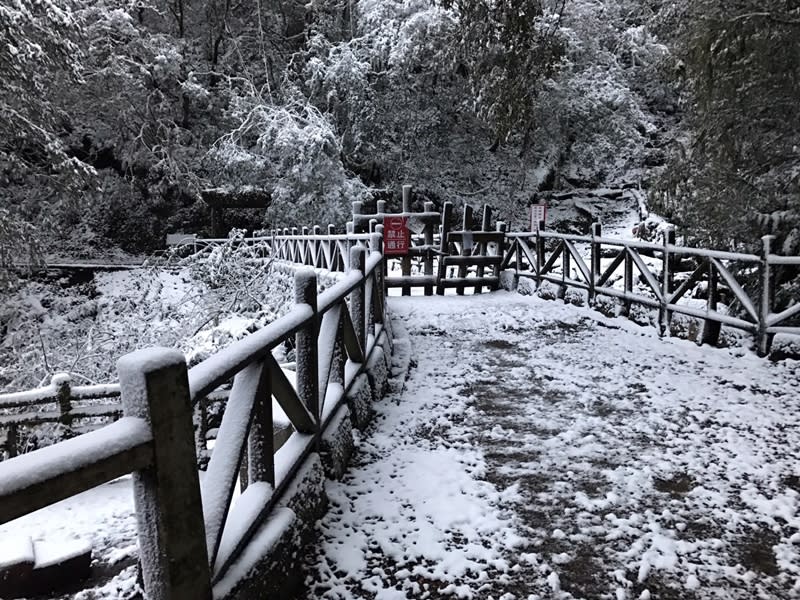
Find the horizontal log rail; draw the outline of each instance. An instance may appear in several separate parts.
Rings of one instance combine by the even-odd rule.
[[[773,308],[775,270],[780,267],[800,265],[800,257],[777,256],[771,252],[773,236],[762,237],[762,251],[760,255],[679,246],[675,242],[674,231],[668,231],[662,244],[602,237],[600,224],[593,224],[591,235],[564,234],[551,231],[508,233],[501,267],[514,269],[518,275],[535,279],[537,283],[552,282],[564,290],[571,287],[586,290],[590,304],[600,295],[619,299],[622,314],[630,314],[631,304],[637,304],[658,309],[661,334],[668,332],[672,315],[679,314],[701,319],[704,323],[700,343],[717,343],[722,324],[754,334],[758,353],[763,356],[769,351],[772,337],[777,333],[800,334],[800,300],[775,312]],[[706,286],[702,307],[691,305],[684,298],[698,286]],[[758,277],[757,294],[751,294],[740,279]],[[678,274],[676,268],[690,258],[691,271]],[[723,292],[733,314],[721,311]]]

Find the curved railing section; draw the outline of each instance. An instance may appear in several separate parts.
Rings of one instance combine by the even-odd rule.
[[[381,227],[372,234],[348,237],[345,242],[316,247],[329,269],[347,269],[339,281],[318,295],[316,271],[301,267],[295,275],[295,303],[289,313],[188,370],[183,355],[174,349],[145,349],[123,357],[118,364],[120,385],[106,391],[119,395],[123,419],[94,431],[0,463],[0,523],[6,522],[120,476],[133,472],[143,581],[150,599],[210,598],[212,586],[224,576],[290,488],[356,381],[361,377],[377,348],[386,341],[387,312],[385,302]],[[201,484],[198,473],[192,408],[216,389],[231,384],[215,445]],[[296,348],[294,372],[288,371],[275,360],[271,350],[288,342]],[[6,403],[51,400],[59,391],[55,385],[21,394]],[[291,422],[291,436],[277,442],[273,428],[277,417]],[[232,502],[243,468],[247,472],[238,501]],[[314,249],[311,237],[292,243]]]

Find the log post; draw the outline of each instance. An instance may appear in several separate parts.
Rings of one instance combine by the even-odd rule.
[[[559,295],[567,304],[566,296],[566,292],[569,287],[568,279],[571,279],[571,254],[570,254],[567,241],[563,241],[562,266],[562,285],[559,290]]]
[[[501,257],[501,263],[505,253],[506,238],[505,234],[507,230],[507,224],[502,221],[496,221],[496,231],[504,234],[497,251],[499,256]],[[497,278],[497,282],[492,286],[492,290],[495,291],[499,288],[499,280],[501,267],[500,263],[493,268],[493,275]]]
[[[353,233],[360,233],[363,229],[363,225],[360,224],[360,220],[355,217],[363,214],[363,203],[360,201],[354,201],[352,204],[353,221],[352,219],[353,227]]]
[[[314,268],[327,268],[327,266],[324,262],[324,257],[321,256],[322,242],[318,239],[311,240],[312,248],[312,260]],[[318,224],[312,227],[312,234],[317,237],[322,235],[322,229]]]
[[[772,246],[775,236],[772,235],[762,236],[761,261],[759,268],[761,281],[760,292],[759,315],[757,334],[757,352],[759,356],[766,356],[769,351],[771,337],[767,332],[768,322],[768,318],[771,312],[772,298],[773,292],[771,266],[769,262],[769,255],[771,254]]]
[[[310,232],[308,226],[303,226],[301,229],[301,234],[304,238],[299,241],[300,253],[301,258],[300,263],[309,266],[313,266],[313,262],[311,256],[311,241],[307,239]]]
[[[485,204],[483,210],[481,224],[481,232],[490,232],[491,210],[490,206]],[[476,276],[479,281],[482,280],[485,274],[485,268],[483,264],[481,264],[477,267]],[[487,250],[487,242],[480,243],[479,254],[482,257],[486,257],[488,253]],[[478,294],[482,293],[482,284],[476,283],[473,293]]]
[[[373,287],[373,294],[377,296],[376,301],[381,310],[372,312],[372,322],[379,324],[383,324],[384,300],[385,289],[383,268],[385,260],[381,260],[375,272]],[[376,228],[376,232],[372,234],[371,241],[372,252],[382,252],[383,236],[383,226],[379,224]],[[371,305],[367,310],[372,310]]]
[[[249,483],[266,482],[274,487],[275,481],[274,458],[274,441],[271,382],[268,367],[262,363],[262,372],[253,409],[252,421],[247,443],[246,452],[248,470],[247,477]]]
[[[314,313],[314,318],[295,335],[296,375],[296,386],[298,396],[316,420],[318,425],[320,415],[318,373],[318,333],[319,323],[317,317],[317,281],[316,274],[311,269],[304,269],[297,272],[295,276],[295,304],[301,304],[308,305]]]
[[[446,277],[446,267],[444,261],[445,256],[449,255],[449,248],[448,237],[453,206],[451,202],[446,202],[443,208],[440,237],[441,237],[440,244],[437,281],[436,291],[437,295],[444,295],[444,281]]]
[[[69,373],[57,373],[52,377],[51,382],[56,391],[56,395],[60,417],[58,422],[67,428],[66,437],[70,437],[73,418],[71,413],[72,409],[71,394],[71,381]]]
[[[670,276],[674,278],[674,273],[677,272],[681,259],[680,255],[674,252],[670,252]],[[671,228],[666,231],[666,238],[668,246],[675,246],[676,242],[676,232],[674,228]]]
[[[208,398],[202,398],[198,401],[193,413],[193,418],[195,429],[195,444],[198,466],[202,471],[206,468],[209,457],[209,453],[207,447],[208,419]]]
[[[708,259],[708,277],[707,306],[709,311],[717,312],[718,302],[718,277],[712,261]],[[703,326],[702,335],[699,341],[700,344],[717,345],[721,329],[721,322],[709,318],[705,318]]]
[[[412,195],[412,186],[408,184],[402,185],[402,213],[407,217],[411,211]],[[407,254],[401,257],[401,274],[404,279],[411,277],[411,258],[409,254]],[[403,296],[411,296],[411,289],[410,285],[404,282],[402,286],[402,290],[401,292]]]
[[[662,279],[661,283],[662,287],[661,291],[662,299],[660,302],[659,317],[659,331],[660,335],[668,335],[671,318],[671,313],[668,308],[669,298],[672,288],[672,275],[671,270],[674,260],[671,254],[670,246],[674,244],[675,237],[674,230],[669,230],[664,237],[662,259]]]
[[[289,261],[299,263],[302,261],[302,255],[300,251],[300,244],[297,239],[298,233],[298,227],[293,227],[290,229],[292,238],[288,242],[290,246],[290,250]]]
[[[433,277],[433,255],[434,233],[434,224],[426,222],[423,232],[426,249],[424,261],[424,275],[427,277]],[[424,202],[424,212],[431,212],[435,211],[433,202]],[[424,287],[424,294],[430,297],[433,293],[433,284],[426,284]]]
[[[152,431],[153,465],[133,474],[134,496],[138,528],[141,566],[146,596],[152,600],[177,600],[185,598],[208,600],[212,597],[208,556],[193,433],[192,412],[185,358],[179,351],[163,348],[150,348],[126,355],[117,362],[124,416],[146,419]]]
[[[624,289],[626,296],[623,300],[623,305],[626,318],[630,316],[630,311],[632,304],[630,297],[633,291],[633,260],[627,247],[623,247],[621,251],[625,253],[624,262]]]
[[[19,444],[18,425],[15,423],[11,423],[7,426],[6,433],[6,450],[9,459],[18,456],[18,442]]]
[[[602,236],[602,227],[600,223],[592,223],[591,230],[591,245],[590,268],[589,295],[589,304],[593,306],[596,296],[596,290],[595,288],[597,280],[601,272],[601,243],[596,240]]]
[[[358,272],[362,281],[351,293],[350,312],[357,339],[361,345],[363,351],[366,347],[366,331],[365,326],[366,320],[365,293],[364,278],[366,259],[366,249],[362,246],[355,246],[351,249],[350,258],[350,269]]]
[[[338,246],[336,241],[332,239],[336,231],[336,227],[332,224],[328,224],[327,229],[327,235],[331,238],[324,243],[328,244],[330,257],[330,263],[329,270],[334,271],[344,271],[343,261],[341,261],[337,252]]]
[[[411,211],[412,192],[413,188],[411,184],[406,184],[402,186],[402,213],[410,213]]]
[[[376,211],[378,216],[382,220],[385,215],[387,211],[387,202],[384,200],[378,200],[376,203]]]
[[[473,207],[466,203],[464,206],[462,229],[462,242],[461,257],[469,257],[472,253],[471,229],[473,218]],[[459,279],[465,279],[467,276],[467,264],[462,264],[458,266],[457,275]],[[457,295],[464,295],[465,283],[458,283],[456,290]]]
[[[538,290],[541,286],[542,282],[542,272],[546,263],[545,258],[545,241],[539,230],[536,233],[536,285]]]

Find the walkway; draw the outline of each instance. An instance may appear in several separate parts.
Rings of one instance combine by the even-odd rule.
[[[780,599],[800,596],[800,486],[798,362],[769,363],[742,349],[717,350],[674,339],[659,340],[652,328],[642,328],[623,319],[608,319],[591,310],[504,293],[472,297],[396,298],[390,303],[396,320],[408,329],[415,361],[403,391],[377,405],[378,416],[345,481],[328,485],[331,509],[320,525],[322,546],[308,566],[309,599],[376,598],[380,600],[462,598],[503,600],[553,598],[621,599]]]

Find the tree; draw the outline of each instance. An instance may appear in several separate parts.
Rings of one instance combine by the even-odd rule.
[[[12,289],[17,282],[16,271],[20,269],[29,268],[41,264],[41,254],[35,229],[32,225],[16,217],[8,210],[0,208],[0,295]]]
[[[561,20],[566,2],[562,1],[551,8],[540,0],[514,0],[503,2],[487,0],[441,0],[442,5],[454,11],[458,25],[458,37],[452,40],[457,67],[467,75],[471,84],[474,104],[477,114],[494,126],[498,142],[505,141],[512,133],[522,133],[522,151],[526,152],[537,124],[536,119],[537,100],[544,83],[557,72],[564,49],[564,40],[560,34]]]
[[[91,175],[91,169],[68,155],[61,136],[68,125],[58,88],[64,81],[80,83],[82,54],[76,42],[80,29],[73,16],[71,3],[48,0],[18,0],[0,6],[0,125],[0,203],[15,210],[17,219],[24,217],[38,220],[42,214],[48,214],[42,207],[66,203],[82,188],[85,176]]]
[[[681,3],[665,12],[665,21],[671,24],[685,92],[688,115],[682,135],[677,141],[672,163],[661,183],[660,207],[682,224],[696,243],[755,248],[761,235],[774,233],[779,239],[778,249],[788,253],[800,253],[800,102],[800,4],[775,0],[746,0],[733,4],[719,0]]]

